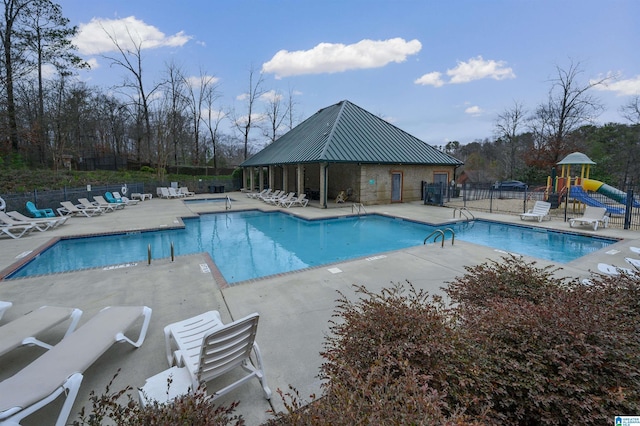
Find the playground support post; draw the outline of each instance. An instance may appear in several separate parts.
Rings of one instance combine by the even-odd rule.
[[[631,215],[633,207],[634,192],[632,188],[627,190],[626,199],[626,205],[624,219],[624,229],[630,229],[631,223]]]

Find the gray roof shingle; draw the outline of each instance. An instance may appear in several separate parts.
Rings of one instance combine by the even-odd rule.
[[[320,110],[287,133],[241,164],[242,167],[321,162],[338,163],[410,164],[447,165],[463,165],[462,161],[442,152],[391,124],[348,101],[345,100]]]

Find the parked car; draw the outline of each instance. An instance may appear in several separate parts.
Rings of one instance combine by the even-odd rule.
[[[496,182],[493,186],[494,190],[507,191],[525,191],[529,186],[523,182],[515,180],[510,180],[508,181]]]

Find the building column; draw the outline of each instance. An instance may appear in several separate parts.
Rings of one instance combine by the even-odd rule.
[[[327,208],[327,201],[328,179],[328,163],[324,162],[320,164],[319,170],[320,174],[320,204],[321,208]]]
[[[304,167],[302,164],[298,164],[296,168],[296,191],[298,196],[300,196],[303,192],[304,194]]]
[[[289,169],[287,165],[283,165],[282,168],[282,187],[283,191],[287,192],[288,190],[288,171]]]
[[[249,192],[253,191],[254,186],[253,185],[253,167],[244,167],[242,170],[242,186],[246,188],[247,184],[247,177],[249,181]],[[249,176],[246,176],[248,172]]]
[[[275,178],[274,167],[276,166],[270,165],[268,167],[268,176],[269,188],[273,190],[275,189]]]
[[[259,172],[259,191],[262,191],[264,188],[264,168],[265,167],[261,166],[259,168],[258,174]]]

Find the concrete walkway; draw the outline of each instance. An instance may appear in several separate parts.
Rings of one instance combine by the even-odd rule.
[[[218,401],[222,403],[240,399],[238,414],[242,414],[248,425],[258,425],[270,417],[269,411],[284,409],[276,390],[288,391],[290,385],[296,388],[302,397],[322,393],[317,375],[322,361],[320,354],[340,293],[351,298],[355,297],[353,285],[363,285],[375,292],[394,283],[410,281],[415,287],[442,295],[441,286],[465,273],[465,265],[475,265],[505,255],[497,250],[456,240],[455,245],[430,244],[386,253],[381,255],[220,288],[207,265],[210,261],[208,254],[201,254],[154,260],[123,268],[96,269],[0,282],[0,299],[15,303],[0,323],[5,323],[43,305],[73,306],[84,310],[80,325],[106,305],[147,305],[154,310],[146,342],[136,351],[127,345],[115,345],[87,370],[70,421],[75,420],[81,407],[89,405],[89,391],[101,394],[117,370],[122,369],[112,388],[116,390],[128,385],[140,388],[147,378],[167,368],[162,328],[167,324],[210,310],[220,310],[225,323],[256,311],[261,315],[257,339],[263,356],[268,384],[274,392],[271,402],[264,399],[258,382],[249,382]],[[225,202],[186,204],[181,200],[154,199],[123,210],[93,218],[73,217],[61,228],[41,233],[36,231],[18,240],[0,238],[0,276],[4,275],[23,259],[37,252],[56,238],[69,235],[80,236],[181,226],[180,218],[206,213],[225,211]],[[561,266],[560,275],[585,278],[600,261],[624,267],[624,257],[631,256],[630,246],[640,246],[640,232],[611,229],[592,230],[583,227],[580,232],[623,239],[614,245]],[[433,223],[444,223],[453,219],[454,209],[424,206],[420,202],[366,207],[367,213],[381,213]],[[1,357],[0,380],[10,376],[41,354],[43,350],[36,347],[23,347]],[[287,209],[288,213],[308,218],[317,218],[352,214],[352,204],[344,204],[322,209],[312,207]],[[233,210],[252,209],[271,210],[275,208],[237,192],[229,194]],[[48,425],[59,410],[61,400],[42,409],[22,424]],[[517,216],[472,212],[476,217],[523,224]],[[526,222],[530,225],[569,230],[569,224],[555,219],[549,222]],[[57,342],[65,331],[63,326],[52,329],[42,338],[46,341]],[[223,194],[201,194],[199,198],[219,197]],[[537,260],[540,266],[550,263]]]

